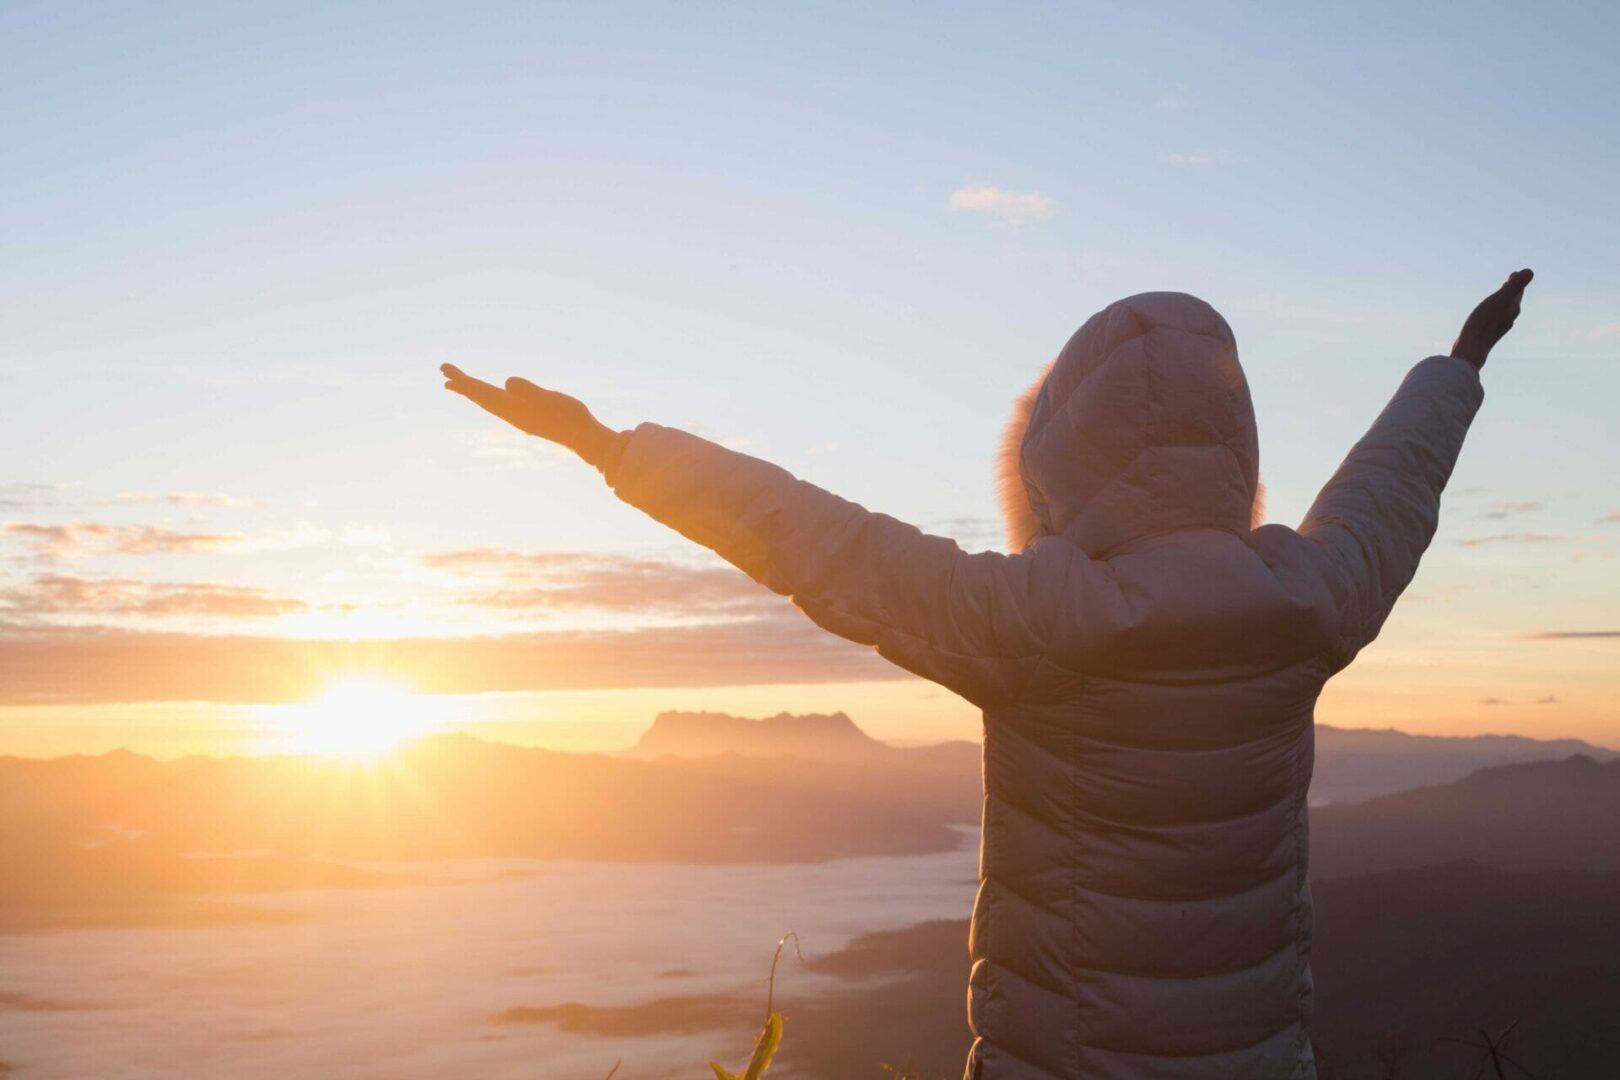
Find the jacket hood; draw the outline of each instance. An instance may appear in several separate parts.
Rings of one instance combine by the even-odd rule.
[[[1257,434],[1250,394],[1229,326],[1210,304],[1187,294],[1156,291],[1121,299],[1087,320],[1018,402],[1004,436],[998,468],[998,488],[1011,551],[1021,551],[1042,536],[1065,536],[1096,558],[1131,540],[1184,528],[1208,527],[1244,534],[1258,522],[1261,511]]]

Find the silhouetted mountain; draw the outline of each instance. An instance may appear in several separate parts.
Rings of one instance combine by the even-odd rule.
[[[641,758],[676,757],[708,757],[732,752],[750,756],[786,756],[817,760],[841,760],[881,753],[890,748],[863,732],[846,713],[793,715],[785,712],[756,720],[722,713],[668,711],[660,713],[628,754]]]
[[[784,712],[757,720],[723,713],[667,711],[660,714],[627,755],[645,759],[671,757],[692,759],[732,754],[750,757],[781,757],[823,762],[895,761],[902,757],[971,769],[977,776],[980,752],[977,743],[954,741],[919,747],[896,747],[871,737],[845,713],[795,715]]]
[[[1317,725],[1316,766],[1310,795],[1313,805],[1360,801],[1399,791],[1456,781],[1484,767],[1561,759],[1580,753],[1602,761],[1620,758],[1620,753],[1574,739],[1542,740],[1513,735],[1450,737],[1413,735],[1394,730],[1351,729]],[[845,763],[876,760],[902,754],[959,768],[976,783],[980,768],[978,743],[957,740],[924,747],[897,748],[868,735],[845,713],[797,715],[783,713],[757,720],[722,713],[671,711],[660,714],[627,755],[645,760],[666,757],[694,759],[733,754],[757,758],[785,757],[808,761]]]
[[[1345,729],[1319,723],[1316,730],[1316,765],[1310,795],[1313,805],[1359,801],[1404,790],[1456,781],[1482,768],[1535,761],[1560,760],[1580,753],[1602,762],[1620,757],[1616,752],[1575,739],[1540,740],[1513,735],[1489,735],[1458,737],[1414,735],[1390,729]]]
[[[1559,868],[1620,871],[1620,761],[1601,763],[1582,755],[1563,760],[1483,769],[1455,783],[1389,795],[1362,803],[1321,807],[1312,812],[1312,873],[1315,878],[1335,878],[1465,859],[1509,869]]]

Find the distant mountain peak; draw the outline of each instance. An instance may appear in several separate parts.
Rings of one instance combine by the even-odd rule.
[[[892,748],[868,735],[843,711],[826,714],[793,714],[785,712],[762,718],[751,718],[716,712],[670,711],[660,712],[629,753],[638,757],[707,757],[730,753],[753,756],[843,759],[884,753]]]
[[[1594,764],[1618,759],[1615,751],[1573,738],[1541,739],[1509,734],[1450,736],[1414,734],[1392,729],[1343,728],[1320,723],[1316,727],[1316,770],[1310,797],[1314,805],[1360,801],[1394,792],[1454,782],[1483,769],[1542,761],[1562,761],[1578,755]]]

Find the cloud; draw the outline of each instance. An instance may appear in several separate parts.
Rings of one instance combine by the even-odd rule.
[[[1045,216],[1055,208],[1055,200],[1043,193],[1011,191],[986,184],[962,187],[950,195],[949,205],[954,210],[982,211],[996,215],[1013,224]]]
[[[1005,542],[1005,525],[1000,519],[983,516],[958,516],[930,520],[922,524],[930,532],[953,538],[966,549],[973,550],[996,549]]]
[[[1525,635],[1528,639],[1537,640],[1596,639],[1620,638],[1620,630],[1595,630],[1593,631],[1547,631],[1535,632]]]
[[[0,522],[0,535],[15,537],[29,545],[36,557],[50,561],[60,560],[87,552],[131,554],[210,551],[245,543],[247,538],[240,534],[190,533],[149,525],[122,526],[90,521],[79,521],[65,524],[22,522]]]
[[[1176,167],[1207,167],[1242,163],[1248,160],[1244,155],[1229,151],[1222,150],[1211,152],[1166,152],[1159,155],[1160,162]]]
[[[548,441],[531,436],[508,426],[483,428],[471,435],[470,440],[474,456],[496,462],[503,468],[549,471],[558,468],[574,456],[572,452]]]
[[[189,583],[147,582],[139,579],[106,577],[90,578],[67,575],[37,575],[30,583],[0,589],[0,607],[9,617],[35,619],[74,614],[116,614],[161,617],[196,615],[227,617],[270,617],[308,610],[309,604],[294,598],[274,595],[263,588],[207,582]]]
[[[912,677],[881,660],[874,651],[830,636],[793,611],[778,616],[701,625],[614,631],[564,631],[488,636],[339,640],[143,632],[100,627],[0,627],[0,704],[75,704],[190,700],[223,703],[306,702],[333,679],[362,675],[398,681],[430,693],[756,685],[901,679]]]
[[[241,534],[185,533],[166,528],[141,525],[119,529],[112,550],[117,553],[134,554],[211,551],[246,543],[248,539]]]
[[[220,493],[179,491],[162,493],[140,492],[123,492],[110,497],[97,500],[98,504],[164,504],[182,506],[212,506],[238,508],[255,506],[255,502],[251,498]]]
[[[1534,702],[1539,705],[1555,705],[1561,703],[1555,695],[1548,695],[1538,699]]]
[[[599,560],[602,556],[592,553],[568,552],[521,552],[509,549],[486,547],[475,547],[428,554],[419,557],[417,562],[426,567],[460,574],[475,575],[495,570],[507,573],[532,569],[547,571],[579,565]]]
[[[1465,547],[1476,547],[1494,543],[1525,544],[1532,545],[1564,542],[1565,537],[1561,535],[1552,535],[1523,532],[1507,533],[1471,538],[1459,541],[1459,545]]]
[[[1598,524],[1620,524],[1620,511],[1616,511],[1604,515],[1596,520]]]
[[[1511,500],[1494,502],[1491,510],[1481,513],[1480,517],[1488,519],[1504,519],[1510,516],[1538,511],[1542,508],[1542,503],[1538,501],[1516,501]]]
[[[31,482],[10,482],[0,484],[0,510],[13,510],[32,509],[58,505],[60,493],[69,485]]]
[[[507,584],[502,588],[469,593],[458,599],[461,604],[507,610],[597,609],[662,611],[692,614],[763,612],[781,609],[787,602],[728,565],[696,566],[667,560],[566,552],[522,552],[492,548],[473,548],[422,556],[421,565],[466,577],[497,577]]]
[[[1599,326],[1595,328],[1591,335],[1592,338],[1597,339],[1615,336],[1620,336],[1620,323],[1607,323]]]
[[[1403,593],[1400,598],[1400,602],[1409,603],[1448,602],[1453,600],[1465,590],[1456,586],[1445,586],[1426,593]]]
[[[82,522],[71,524],[48,524],[21,522],[0,522],[0,535],[18,538],[29,545],[36,556],[46,559],[62,558],[80,549],[90,542],[103,540],[113,534],[114,526],[91,522]]]
[[[1480,704],[1487,706],[1493,706],[1511,704],[1507,701],[1496,697],[1488,697],[1481,700]]]
[[[1161,110],[1171,112],[1180,111],[1186,104],[1186,86],[1178,82],[1173,84],[1159,96],[1158,106]]]

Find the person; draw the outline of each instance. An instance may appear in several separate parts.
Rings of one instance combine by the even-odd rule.
[[[619,497],[717,553],[797,605],[816,623],[960,694],[983,710],[984,801],[980,884],[970,929],[969,1080],[1312,1078],[1307,792],[1313,765],[1313,706],[1325,683],[1377,635],[1435,532],[1442,493],[1483,395],[1479,369],[1514,322],[1532,271],[1520,270],[1470,314],[1450,353],[1419,361],[1295,528],[1258,523],[1258,451],[1251,399],[1230,328],[1209,304],[1183,293],[1144,293],[1115,302],[1082,325],[1021,404],[1009,429],[1003,474],[1011,553],[973,552],[823,491],[772,465],[656,423],[617,433],[599,423],[580,401],[515,377],[499,389],[445,364],[446,386],[528,433],[563,444],[600,469]]]

